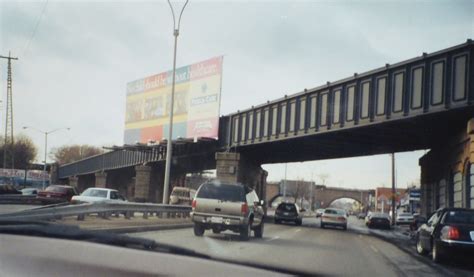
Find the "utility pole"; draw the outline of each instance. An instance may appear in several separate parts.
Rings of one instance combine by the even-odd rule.
[[[12,93],[12,78],[11,61],[19,59],[16,57],[11,57],[10,51],[8,56],[0,56],[0,58],[8,60],[7,87],[7,98],[5,118],[5,124],[4,151],[3,164],[3,168],[7,169],[7,162],[8,154],[10,154],[11,160],[11,169],[14,170],[14,144],[13,121],[13,116]],[[14,176],[12,171],[12,182]]]
[[[392,225],[396,224],[395,223],[395,202],[396,198],[395,181],[395,153],[392,153],[391,155],[392,173],[392,203],[391,207],[392,215]]]

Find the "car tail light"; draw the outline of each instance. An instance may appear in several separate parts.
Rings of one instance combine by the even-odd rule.
[[[343,221],[345,221],[345,217],[339,217],[336,219]]]
[[[247,203],[243,203],[241,206],[241,213],[244,214],[248,213],[248,207]]]
[[[196,200],[194,199],[192,202],[192,209],[195,209],[197,204]]]
[[[445,226],[441,231],[441,237],[446,239],[453,240],[458,240],[460,237],[460,233],[458,228],[453,226]]]

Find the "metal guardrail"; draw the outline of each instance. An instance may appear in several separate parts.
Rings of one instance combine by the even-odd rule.
[[[5,195],[0,195],[0,204],[40,204],[42,203],[40,199],[38,199],[36,195],[30,195],[12,194],[9,194]]]
[[[92,214],[96,214],[102,218],[108,218],[114,214],[116,215],[124,214],[127,219],[133,217],[135,212],[143,213],[143,217],[146,218],[150,215],[156,214],[158,216],[162,216],[164,212],[168,215],[181,215],[186,218],[191,210],[190,206],[143,203],[127,203],[89,203],[63,206],[59,205],[53,205],[49,207],[44,207],[0,215],[0,220],[50,220],[59,219],[66,217],[77,216],[77,220],[84,220],[85,216]]]

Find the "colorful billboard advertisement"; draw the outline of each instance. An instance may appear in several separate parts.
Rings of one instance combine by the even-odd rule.
[[[176,74],[173,119],[173,140],[179,137],[186,138],[208,137],[217,138],[219,117],[223,57],[221,56],[194,64],[182,67],[176,69]],[[171,104],[172,70],[131,82],[127,84],[124,144],[133,144],[137,142],[146,143],[150,141],[159,141],[168,137],[169,115]]]

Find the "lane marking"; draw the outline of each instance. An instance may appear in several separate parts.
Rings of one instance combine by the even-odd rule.
[[[267,241],[271,241],[281,238],[279,236],[276,236],[272,238],[267,240]]]
[[[374,252],[378,253],[378,250],[372,245],[370,245],[370,247]]]
[[[295,232],[300,232],[302,230],[300,229],[296,229]]]

